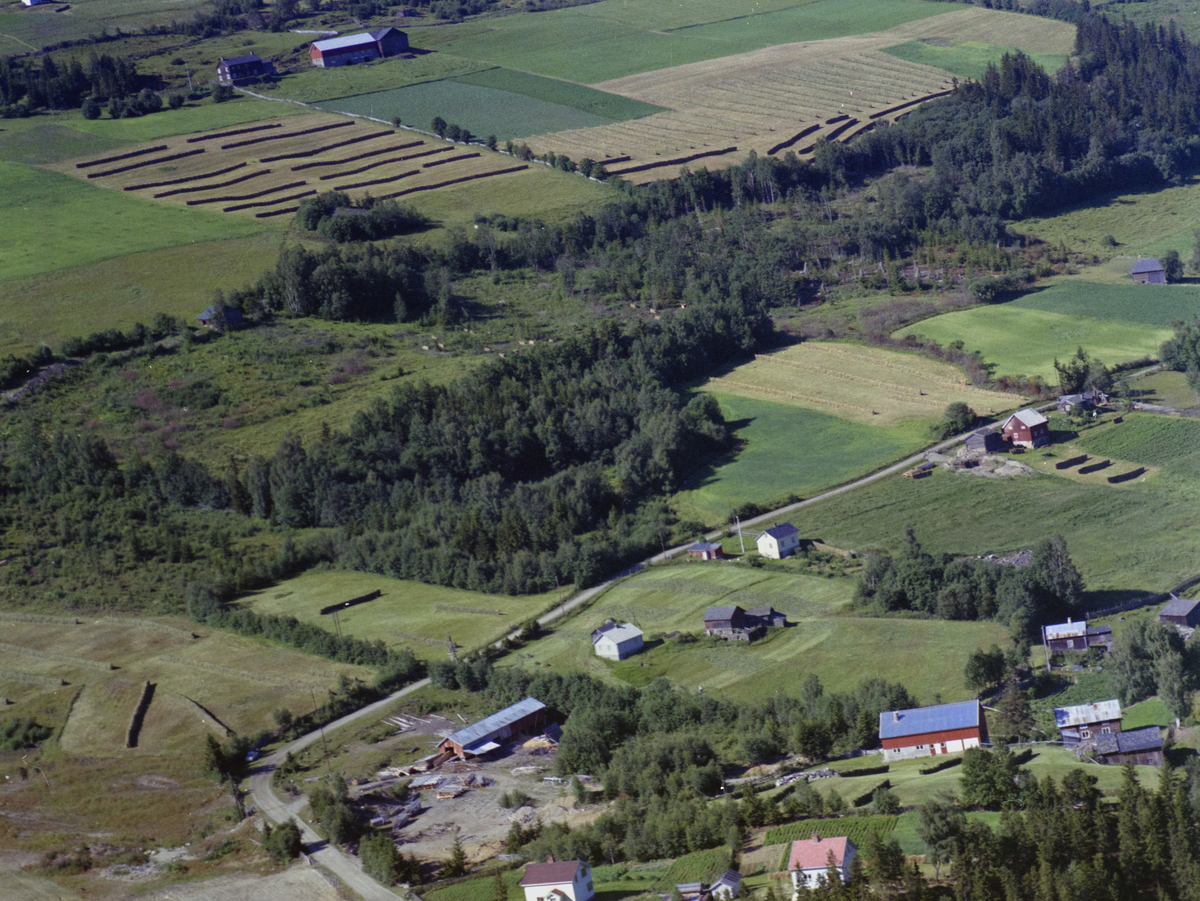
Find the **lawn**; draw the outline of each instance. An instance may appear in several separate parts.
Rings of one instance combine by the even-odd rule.
[[[995,365],[997,374],[1040,375],[1052,384],[1058,380],[1052,362],[1070,358],[1079,346],[1108,365],[1156,356],[1161,345],[1172,333],[1168,323],[1182,310],[1200,301],[1200,292],[1165,286],[1107,286],[1075,280],[1063,280],[1011,302],[943,314],[897,331],[896,336],[921,335],[945,345],[960,339],[969,351],[979,351],[987,362]]]
[[[999,65],[1004,54],[1017,52],[1018,48],[972,41],[945,41],[937,39],[927,39],[884,48],[884,52],[907,61],[940,68],[960,77],[981,80],[989,64]],[[1067,60],[1066,55],[1032,52],[1026,54],[1049,72],[1056,72]]]
[[[418,128],[429,129],[432,119],[438,116],[468,129],[477,136],[495,135],[501,141],[522,137],[541,132],[592,127],[607,124],[612,120],[560,104],[506,91],[453,80],[443,80],[323,102],[319,106],[330,111],[345,112],[390,121],[396,116]]]
[[[0,180],[6,185],[0,209],[0,281],[7,281],[159,248],[253,235],[267,229],[258,223],[209,212],[172,207],[89,185],[69,176],[16,163],[0,162]],[[75,297],[63,300],[61,307],[67,315],[73,315],[72,307],[85,308],[90,302],[89,298]],[[35,214],[41,226],[35,231],[27,227],[30,216]]]
[[[715,392],[724,415],[741,447],[731,459],[694,475],[674,500],[679,516],[712,524],[728,521],[731,509],[750,503],[766,506],[777,505],[793,495],[803,497],[869,472],[922,448],[929,441],[925,425],[910,425],[891,429],[877,428],[790,404]]]
[[[407,647],[422,659],[446,659],[448,635],[461,649],[472,650],[497,640],[529,618],[545,612],[562,594],[518,596],[490,595],[394,579],[366,573],[326,572],[305,574],[249,596],[242,602],[260,614],[291,615],[302,621],[320,624],[323,628],[334,629],[332,617],[319,615],[320,608],[379,590],[383,597],[342,611],[338,616],[341,633],[369,640],[381,640],[391,647]]]
[[[961,679],[967,654],[976,647],[1007,643],[1007,631],[995,624],[851,617],[841,615],[854,587],[851,580],[756,569],[732,561],[712,564],[680,564],[654,569],[618,584],[572,621],[507,659],[503,665],[521,665],[531,659],[557,670],[582,670],[605,680],[643,685],[662,675],[690,691],[699,686],[735,699],[759,698],[780,689],[779,673],[790,674],[785,686],[796,684],[803,673],[816,673],[827,686],[851,686],[868,677],[899,681],[922,700],[957,700],[970,696]],[[744,608],[769,604],[787,614],[790,626],[750,645],[703,639],[695,643],[662,642],[656,636],[677,630],[693,633],[702,631],[703,614],[707,606],[737,604]],[[609,618],[637,623],[651,639],[648,649],[619,664],[601,660],[590,653],[590,631]],[[869,664],[864,662],[862,647],[872,648]]]

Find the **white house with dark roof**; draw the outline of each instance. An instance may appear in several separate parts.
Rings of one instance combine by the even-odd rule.
[[[580,860],[555,862],[551,859],[548,863],[529,863],[520,882],[526,901],[590,901],[595,895],[593,880],[589,864]]]
[[[731,901],[739,896],[742,882],[742,875],[737,870],[728,870],[712,883],[710,890],[711,897],[716,901]]]
[[[630,622],[620,625],[613,623],[601,627],[592,633],[595,654],[602,658],[617,661],[622,660],[640,651],[644,645],[644,632]]]
[[[916,757],[960,753],[969,748],[979,747],[988,741],[986,721],[981,704],[976,700],[897,711],[887,711],[880,714],[880,735],[884,760],[888,762]]]
[[[757,547],[759,554],[763,557],[771,559],[782,559],[793,553],[799,546],[799,533],[797,528],[790,523],[783,523],[766,530],[760,534],[757,540]]]
[[[844,884],[849,881],[851,864],[857,851],[856,846],[845,836],[821,838],[815,834],[810,840],[794,840],[789,858],[788,868],[795,890],[819,888],[827,879],[830,867],[834,868]]]

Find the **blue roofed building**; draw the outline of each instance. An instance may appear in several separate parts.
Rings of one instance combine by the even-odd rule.
[[[521,701],[453,733],[442,740],[438,746],[439,752],[452,753],[461,759],[480,756],[500,747],[501,742],[524,732],[541,728],[545,721],[546,705],[530,696]]]
[[[988,740],[986,721],[982,707],[977,700],[905,710],[887,711],[880,714],[880,738],[884,751],[884,760],[889,762],[908,758],[956,753],[986,744]]]

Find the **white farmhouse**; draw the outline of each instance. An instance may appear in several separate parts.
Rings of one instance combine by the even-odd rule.
[[[793,842],[788,867],[795,890],[817,888],[828,879],[830,867],[834,868],[844,884],[849,881],[851,864],[857,850],[855,845],[845,836],[821,839],[815,833],[811,840],[798,840]]]
[[[595,895],[590,866],[585,862],[578,860],[554,862],[552,858],[550,862],[528,864],[520,884],[524,891],[526,901],[590,901]]]
[[[644,645],[644,633],[632,623],[621,625],[613,623],[598,628],[592,635],[595,653],[599,657],[616,661],[622,660],[640,651]]]
[[[757,538],[757,549],[762,557],[773,559],[782,559],[792,554],[799,546],[799,536],[798,529],[790,523],[784,523],[766,530]]]

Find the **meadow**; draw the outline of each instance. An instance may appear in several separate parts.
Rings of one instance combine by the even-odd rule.
[[[90,0],[86,3],[25,8],[15,3],[6,4],[0,15],[0,53],[9,54],[18,53],[67,40],[76,40],[99,34],[106,29],[111,33],[117,30],[136,31],[148,26],[189,19],[206,5],[200,0],[182,0],[168,4],[152,0]]]
[[[1195,303],[1192,291],[1169,286],[1101,285],[1074,279],[1060,281],[1013,301],[944,314],[903,328],[895,336],[921,335],[945,345],[960,339],[968,351],[979,351],[987,362],[995,365],[995,374],[1040,375],[1050,383],[1058,381],[1052,362],[1070,358],[1079,346],[1108,365],[1157,356],[1161,343],[1171,336],[1170,321]]]
[[[608,681],[622,681],[641,686],[662,675],[686,690],[716,691],[733,699],[761,698],[779,689],[779,673],[789,673],[795,685],[801,673],[816,673],[825,685],[848,687],[867,677],[901,682],[918,698],[931,703],[970,697],[961,677],[967,654],[975,648],[1008,643],[1007,630],[996,624],[854,617],[843,613],[854,589],[851,579],[827,578],[783,571],[769,571],[730,561],[722,563],[691,563],[657,567],[619,583],[565,625],[507,658],[500,665],[526,665],[531,661],[559,670],[581,670]],[[770,604],[786,614],[791,625],[749,645],[705,639],[685,644],[655,638],[670,631],[703,632],[703,612],[708,606],[736,604],[745,608]],[[609,618],[637,623],[650,640],[648,649],[618,664],[602,660],[591,654],[590,632]],[[871,647],[869,664],[863,658],[862,648]]]
[[[1186,373],[1171,371],[1158,371],[1144,376],[1130,383],[1134,396],[1139,400],[1149,403],[1181,409],[1191,409],[1200,406],[1200,396],[1187,384]]]
[[[942,39],[927,39],[922,41],[913,41],[891,47],[884,48],[883,52],[909,62],[940,68],[960,77],[981,80],[989,64],[999,65],[1004,54],[1016,53],[1019,48],[973,41],[946,41]],[[1043,53],[1034,51],[1026,54],[1049,73],[1057,72],[1065,63],[1068,57],[1064,54]]]
[[[1123,422],[1088,432],[1075,442],[1080,448],[1098,457],[1113,457],[1148,466],[1158,466],[1192,477],[1200,476],[1200,421],[1174,418],[1144,413],[1130,413],[1123,417]]]
[[[288,580],[247,597],[241,602],[258,613],[293,616],[303,622],[312,622],[332,631],[332,617],[319,615],[320,608],[379,590],[384,596],[338,613],[341,633],[369,640],[380,639],[390,647],[407,647],[422,660],[448,659],[448,635],[465,652],[495,641],[534,616],[544,613],[562,594],[517,596],[489,595],[362,573],[342,572],[313,572]]]

